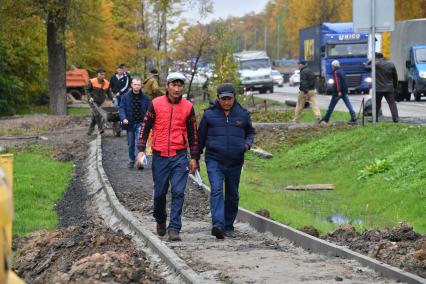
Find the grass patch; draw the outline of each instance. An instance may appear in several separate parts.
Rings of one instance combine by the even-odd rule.
[[[279,146],[268,149],[275,155],[272,160],[263,160],[250,153],[246,156],[246,162],[240,185],[240,205],[252,211],[264,208],[269,210],[273,219],[297,228],[310,225],[316,227],[324,234],[339,225],[332,222],[335,215],[343,216],[360,230],[375,228],[391,227],[402,221],[410,222],[419,233],[426,233],[426,153],[424,149],[424,137],[426,137],[426,128],[401,124],[385,124],[379,123],[375,129],[368,127],[348,127],[338,130],[331,130],[313,135],[301,132],[298,138],[286,139]],[[336,190],[324,192],[294,192],[281,190],[289,184],[313,184],[315,183],[331,183],[336,185]],[[204,180],[208,180],[204,172]]]
[[[90,108],[68,108],[68,115],[75,116],[86,116],[91,115],[92,111]]]
[[[61,163],[50,158],[53,149],[40,146],[34,146],[15,153],[14,164],[14,201],[15,213],[13,225],[13,233],[17,235],[22,236],[31,232],[42,229],[53,229],[57,226],[58,220],[57,214],[54,210],[55,203],[60,199],[67,188],[73,173],[73,162]]]

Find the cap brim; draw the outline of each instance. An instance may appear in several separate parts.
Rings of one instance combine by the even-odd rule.
[[[176,82],[178,81],[184,84],[185,84],[185,81],[182,79],[174,79],[172,80],[168,80],[169,83]]]
[[[222,93],[218,95],[219,98],[226,97],[233,97],[236,95],[233,93]]]

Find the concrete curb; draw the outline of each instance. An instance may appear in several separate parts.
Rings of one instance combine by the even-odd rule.
[[[96,169],[99,175],[100,180],[102,184],[102,189],[105,193],[112,209],[117,218],[123,223],[127,225],[130,230],[144,241],[147,247],[160,256],[160,257],[176,274],[180,275],[185,283],[205,283],[207,282],[194,271],[168,247],[152,233],[144,228],[143,224],[128,211],[125,208],[119,201],[110,183],[102,165],[102,159],[101,136],[98,134],[96,144]]]
[[[263,217],[255,213],[253,213],[243,208],[239,207],[237,218],[238,221],[247,223],[249,224],[258,231],[263,233],[268,232],[275,236],[286,238],[306,250],[325,255],[356,260],[363,265],[375,270],[385,276],[409,284],[426,284],[426,279],[408,272],[402,270],[361,254],[350,250],[344,247],[333,244],[307,234],[290,227],[269,219]],[[202,188],[206,194],[210,194],[210,188],[203,183]],[[190,174],[190,178],[195,181],[194,176]]]

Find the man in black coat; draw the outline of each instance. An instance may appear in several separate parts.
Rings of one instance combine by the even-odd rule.
[[[295,114],[293,122],[300,123],[300,117],[305,106],[306,102],[309,102],[312,109],[318,122],[321,120],[321,114],[320,109],[317,103],[315,89],[315,85],[316,77],[312,70],[306,65],[306,61],[303,60],[299,61],[300,77],[300,82],[299,93],[295,110]]]
[[[205,110],[199,126],[199,132],[198,136],[200,153],[205,146],[205,159],[209,181],[211,186],[211,196],[210,200],[212,221],[212,235],[219,239],[226,237],[234,237],[234,228],[233,224],[238,212],[239,195],[238,190],[241,172],[244,161],[244,153],[251,148],[255,134],[255,130],[252,125],[250,114],[235,100],[235,91],[231,83],[226,83],[217,86],[217,100],[213,106]],[[225,197],[223,190],[223,184],[225,184]]]
[[[117,68],[116,73],[111,77],[110,82],[110,91],[111,95],[115,98],[115,102],[114,105],[118,107],[120,104],[121,96],[126,93],[129,89],[131,85],[132,81],[132,79],[129,74],[125,71],[125,64],[120,64]]]
[[[385,98],[389,106],[391,112],[392,118],[395,123],[399,121],[398,111],[395,100],[395,90],[398,84],[398,77],[396,69],[393,63],[385,60],[382,53],[376,53],[376,121],[378,121],[378,115],[381,108],[381,102],[383,97]],[[371,60],[366,65],[366,69],[371,69]]]

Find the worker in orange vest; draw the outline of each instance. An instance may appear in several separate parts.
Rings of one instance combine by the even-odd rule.
[[[100,107],[104,103],[107,98],[112,99],[112,98],[108,92],[109,86],[109,82],[105,78],[105,72],[104,68],[100,67],[97,71],[97,77],[89,80],[89,84],[86,88],[86,92],[89,102],[92,106],[92,116],[90,125],[87,135],[92,135],[96,124],[97,124],[99,133],[102,134],[104,131],[104,127],[102,117],[99,112],[96,111],[94,105]]]

